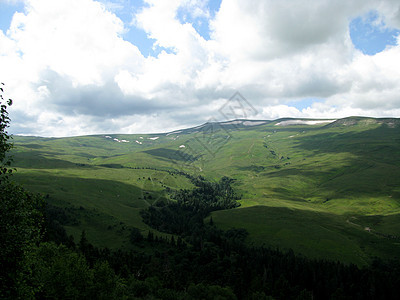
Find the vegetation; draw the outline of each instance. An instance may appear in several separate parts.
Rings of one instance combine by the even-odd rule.
[[[130,228],[138,228],[145,237],[150,229],[158,236],[168,236],[143,222],[140,211],[151,206],[160,210],[157,205],[173,201],[177,191],[195,189],[192,178],[201,176],[214,185],[224,176],[234,180],[230,184],[241,197],[238,208],[211,212],[214,223],[224,229],[240,226],[249,232],[248,244],[278,247],[314,258],[338,260],[359,265],[368,265],[375,256],[387,259],[398,257],[400,250],[396,237],[400,236],[400,192],[397,179],[400,174],[400,127],[397,119],[346,118],[327,125],[310,125],[278,126],[279,121],[253,126],[213,130],[213,138],[207,138],[207,134],[190,129],[177,133],[146,135],[121,135],[60,138],[14,137],[15,147],[12,151],[18,171],[13,178],[32,191],[48,195],[48,202],[73,214],[76,220],[64,225],[68,233],[78,240],[82,229],[96,246],[129,249],[133,247],[129,240]],[[113,138],[130,142],[117,142]]]
[[[10,119],[8,114],[7,107],[12,105],[12,99],[5,100],[3,95],[4,93],[4,83],[1,83],[0,86],[0,164],[1,162],[0,169],[0,180],[7,179],[7,175],[12,173],[12,169],[7,168],[11,165],[11,160],[7,156],[7,152],[11,149],[12,145],[9,142],[10,136],[7,131],[8,126],[9,128]]]
[[[35,254],[34,269],[39,270],[33,280],[37,290],[36,297],[45,299],[54,298],[85,298],[90,297],[97,299],[287,299],[397,299],[397,289],[400,279],[400,265],[398,261],[385,262],[377,260],[369,267],[359,268],[353,264],[349,265],[323,260],[314,260],[295,255],[292,251],[286,252],[264,247],[248,247],[245,243],[248,233],[243,229],[232,229],[223,231],[215,227],[211,220],[206,224],[199,222],[184,234],[169,239],[155,237],[150,231],[146,238],[132,240],[139,248],[149,248],[152,252],[99,249],[89,243],[84,232],[76,245],[69,240],[62,241],[57,247],[54,243],[42,243]],[[70,244],[68,248],[61,244]]]
[[[400,274],[399,253],[399,202],[400,192],[397,179],[400,172],[399,122],[395,119],[352,118],[340,120],[329,125],[281,127],[272,122],[250,127],[242,126],[212,130],[213,136],[190,129],[182,130],[179,134],[94,136],[53,139],[30,137],[14,137],[15,147],[12,152],[18,172],[10,171],[10,137],[6,130],[9,124],[7,106],[1,98],[1,160],[0,253],[0,297],[6,299],[87,299],[315,299],[397,299]],[[24,184],[27,189],[44,195],[31,194],[10,179]]]
[[[35,290],[29,283],[33,276],[32,271],[29,266],[33,259],[32,255],[35,247],[39,242],[41,238],[41,232],[42,214],[41,212],[42,200],[39,196],[31,194],[19,186],[14,184],[9,180],[13,170],[9,168],[10,163],[10,159],[7,155],[7,151],[11,148],[10,137],[7,131],[10,120],[8,116],[7,108],[13,103],[10,99],[4,104],[3,93],[3,88],[0,88],[0,103],[1,107],[0,126],[0,231],[0,298],[5,299],[14,299],[18,297],[25,298],[29,298],[34,294]]]
[[[214,183],[207,182],[201,177],[191,179],[196,188],[191,190],[182,190],[176,191],[172,197],[173,201],[166,203],[159,201],[153,206],[141,211],[141,215],[145,223],[154,228],[160,231],[175,234],[182,234],[187,235],[191,233],[194,229],[202,224],[204,219],[210,212],[218,210],[231,209],[240,205],[235,201],[240,198],[236,196],[230,184],[234,181],[226,177],[221,178],[220,182]]]

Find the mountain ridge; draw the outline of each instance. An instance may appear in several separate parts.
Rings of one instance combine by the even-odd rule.
[[[325,121],[331,123],[337,122],[337,124],[343,123],[344,125],[347,121],[349,123],[353,121],[353,125],[357,124],[361,120],[375,120],[379,123],[389,123],[393,122],[398,127],[400,123],[400,118],[377,118],[373,117],[353,116],[341,118],[336,119],[328,118],[301,118],[287,117],[270,120],[260,119],[235,119],[224,121],[218,121],[206,122],[202,124],[197,126],[180,129],[175,130],[163,133],[152,133],[148,135],[176,134],[184,132],[184,133],[188,132],[191,133],[203,128],[206,128],[212,126],[218,126],[225,127],[229,129],[236,128],[244,128],[250,126],[259,126],[286,121],[293,121],[297,120],[304,121]],[[255,124],[243,124],[247,122]],[[303,123],[298,125],[304,125]]]
[[[217,127],[217,126],[229,129],[235,129],[246,128],[255,126],[259,126],[287,121],[321,121],[321,122],[325,121],[331,123],[335,123],[335,126],[344,125],[355,125],[369,120],[381,124],[387,124],[391,126],[400,126],[400,118],[390,117],[375,117],[353,116],[341,118],[303,118],[285,117],[271,120],[261,119],[235,119],[223,121],[216,121],[206,122],[202,124],[191,127],[183,128],[165,132],[151,133],[104,133],[83,135],[56,137],[46,137],[38,135],[25,135],[17,134],[13,136],[49,139],[69,138],[78,137],[94,136],[113,135],[117,136],[128,135],[144,135],[148,136],[157,135],[168,135],[182,133],[192,133],[200,129],[213,127]],[[307,124],[292,124],[290,125],[305,125]],[[313,126],[318,124],[309,124]],[[255,124],[248,124],[253,123]]]

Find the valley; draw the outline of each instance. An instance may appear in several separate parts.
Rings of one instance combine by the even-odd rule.
[[[161,201],[171,201],[171,192],[194,188],[191,178],[201,176],[213,183],[225,176],[234,179],[233,188],[241,196],[239,208],[214,211],[205,221],[211,218],[216,226],[221,229],[244,228],[250,233],[245,243],[288,250],[312,258],[335,260],[366,266],[373,257],[398,258],[400,245],[400,120],[350,117],[337,120],[310,120],[282,119],[273,121],[255,120],[242,120],[208,123],[192,128],[157,134],[114,134],[61,138],[49,138],[14,136],[13,165],[17,170],[14,174],[14,180],[24,185],[28,190],[44,194],[50,203],[74,216],[73,221],[64,222],[63,226],[77,241],[83,229],[92,243],[100,247],[131,249],[128,239],[130,229],[138,228],[145,237],[151,229],[158,236],[171,236],[166,233],[156,231],[142,221],[140,211]]]

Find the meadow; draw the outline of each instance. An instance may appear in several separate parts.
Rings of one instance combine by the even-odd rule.
[[[76,217],[77,221],[63,225],[77,240],[84,229],[93,245],[115,248],[131,248],[128,237],[131,228],[138,228],[145,236],[151,228],[142,221],[139,211],[161,200],[170,201],[170,191],[194,188],[188,176],[204,176],[208,181],[217,181],[224,176],[235,179],[234,188],[241,197],[239,208],[212,212],[212,220],[220,229],[244,228],[250,233],[246,243],[294,250],[295,253],[314,258],[323,258],[364,265],[370,262],[373,257],[397,258],[400,248],[400,119],[357,118],[353,117],[315,125],[291,124],[287,119],[261,122],[213,123],[169,133],[134,135],[113,134],[62,138],[46,138],[14,136],[13,165],[17,170],[14,178],[29,190],[44,194],[52,205],[64,208]],[[155,235],[167,235],[156,231]]]

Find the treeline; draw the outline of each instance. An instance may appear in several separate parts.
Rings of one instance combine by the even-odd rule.
[[[171,220],[160,221],[161,227],[176,232],[169,238],[157,236],[150,231],[145,237],[141,235],[140,230],[132,228],[131,241],[137,250],[125,251],[94,247],[83,232],[77,244],[67,234],[61,225],[76,222],[71,211],[44,204],[44,199],[30,194],[15,185],[2,182],[1,204],[7,204],[9,209],[1,208],[1,242],[1,299],[214,299],[398,299],[400,280],[400,265],[398,261],[384,262],[377,260],[369,266],[361,269],[354,265],[347,265],[337,262],[310,259],[296,255],[291,251],[286,252],[266,247],[254,247],[246,244],[247,231],[243,229],[220,230],[213,223],[212,217],[206,222],[194,213],[189,226],[177,230],[163,223]],[[214,203],[239,198],[231,189],[231,181],[227,177],[216,183],[208,183],[201,177],[192,194],[185,190],[178,191],[175,196],[181,207],[190,208],[202,216],[220,206]],[[17,210],[18,219],[11,218]],[[165,203],[164,208],[176,204]],[[192,196],[198,199],[191,204]],[[212,200],[209,194],[215,195],[216,199]],[[200,196],[203,191],[208,195]]]
[[[171,238],[159,237],[150,232],[144,238],[138,229],[133,228],[130,237],[132,243],[140,250],[130,251],[99,249],[91,245],[84,234],[76,245],[64,233],[65,240],[60,243],[69,246],[69,251],[83,257],[90,275],[83,293],[93,292],[93,285],[105,280],[108,284],[102,284],[102,293],[108,296],[123,299],[145,298],[154,299],[397,299],[400,280],[400,262],[384,262],[377,260],[370,266],[361,269],[354,265],[345,265],[341,263],[323,260],[315,260],[296,255],[291,251],[286,252],[266,247],[255,247],[246,245],[247,231],[239,228],[222,231],[215,226],[211,216],[206,223],[203,218],[213,210],[235,207],[238,197],[232,187],[233,181],[225,176],[218,182],[211,183],[200,177],[191,179],[197,188],[190,190],[171,191],[171,197],[176,201],[160,202],[142,212],[145,221],[158,230],[174,234]],[[47,209],[47,218],[60,216],[65,223],[68,218],[55,209]],[[100,266],[105,278],[96,275]],[[49,294],[43,288],[41,297],[46,298]],[[55,232],[54,228],[47,228],[46,232]],[[65,294],[68,290],[60,290],[59,294]],[[45,224],[58,224],[47,220]],[[59,286],[58,282],[49,286]]]
[[[390,262],[375,261],[371,266],[361,269],[356,266],[322,260],[314,260],[295,255],[292,251],[286,252],[265,247],[254,247],[246,244],[247,231],[243,229],[220,230],[214,224],[211,217],[206,223],[200,218],[192,220],[192,226],[180,234],[171,235],[168,239],[149,233],[144,238],[138,230],[132,229],[131,240],[138,250],[125,251],[121,250],[114,251],[93,246],[83,232],[77,244],[65,232],[60,224],[75,221],[68,210],[56,208],[50,205],[44,206],[42,200],[11,184],[2,184],[2,203],[17,205],[19,219],[11,219],[12,211],[2,209],[2,225],[9,224],[2,233],[1,263],[0,276],[2,280],[0,294],[1,299],[213,299],[397,299],[400,282],[400,265],[398,261]],[[227,188],[227,178],[214,185],[219,186],[217,195],[228,195],[232,199],[238,197]],[[187,191],[182,191],[180,203],[184,204]],[[203,214],[202,207],[210,208],[206,205],[195,206]],[[203,190],[209,190],[209,185],[205,182]],[[19,231],[13,232],[15,226]]]
[[[235,193],[232,187],[233,179],[223,176],[219,182],[212,182],[206,181],[202,176],[189,178],[196,188],[190,190],[186,189],[173,191],[167,188],[167,192],[172,193],[171,198],[175,201],[168,201],[162,200],[157,202],[153,205],[146,209],[141,211],[141,215],[145,223],[160,231],[173,234],[188,235],[194,230],[203,224],[203,220],[210,212],[223,209],[229,209],[239,206],[237,200],[241,198]]]
[[[62,298],[77,295],[99,299],[100,294],[107,295],[107,299],[274,299],[397,299],[400,280],[400,262],[384,262],[377,260],[370,266],[361,269],[354,265],[345,265],[341,263],[323,260],[315,260],[296,255],[291,251],[286,252],[266,247],[252,247],[245,243],[247,232],[243,229],[231,229],[223,232],[210,221],[193,230],[191,234],[185,236],[157,237],[150,231],[146,237],[132,240],[138,248],[147,250],[115,251],[93,247],[83,233],[79,242],[75,245],[70,239],[64,242],[71,248],[45,243],[38,248],[40,259],[35,262],[45,265],[48,274],[38,295],[45,299],[51,298],[55,289]],[[86,272],[79,284],[75,284],[76,278],[72,275],[78,268],[80,273]]]

